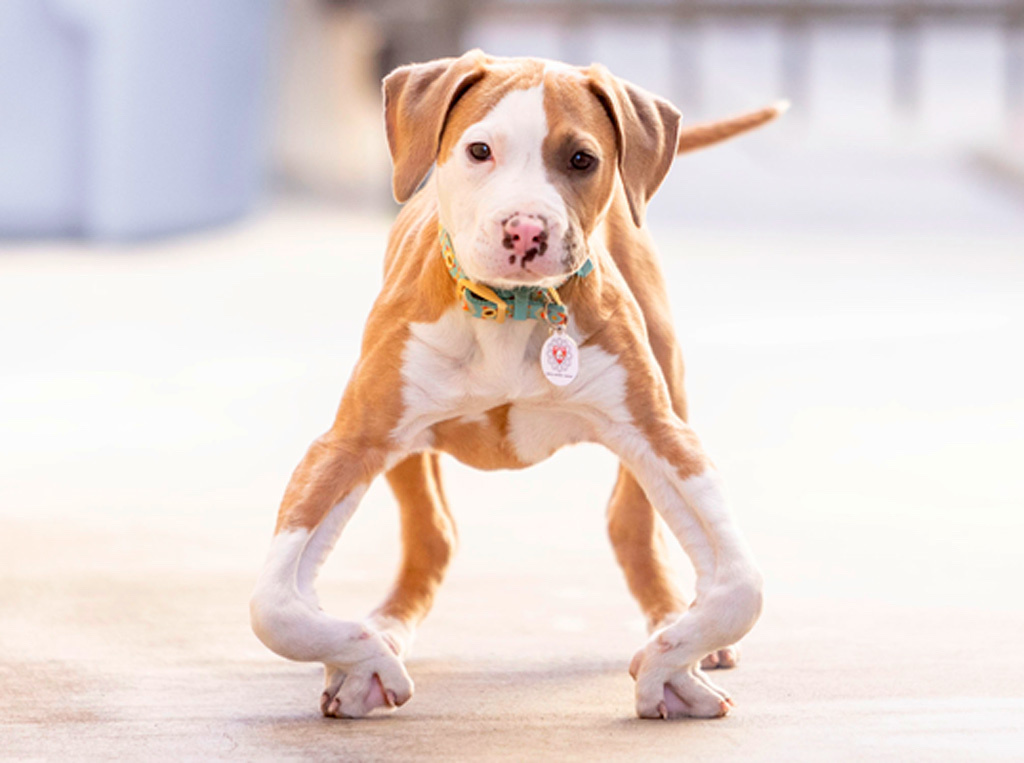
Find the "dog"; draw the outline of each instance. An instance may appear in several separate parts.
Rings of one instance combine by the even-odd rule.
[[[762,576],[730,517],[720,479],[687,420],[682,363],[657,255],[644,225],[645,207],[679,153],[707,146],[771,121],[784,109],[780,104],[734,118],[683,129],[677,108],[593,64],[585,69],[543,60],[494,58],[475,49],[459,57],[398,68],[384,79],[385,121],[395,199],[403,205],[388,239],[383,286],[367,319],[361,353],[330,430],[314,441],[289,482],[277,517],[276,532],[249,606],[253,631],[268,648],[289,659],[324,663],[326,680],[319,707],[325,716],[354,718],[400,706],[411,698],[414,685],[404,666],[415,626],[427,613],[453,552],[456,531],[440,483],[439,452],[481,469],[523,468],[545,459],[562,447],[577,442],[601,442],[622,461],[608,510],[609,536],[628,584],[647,620],[650,636],[631,661],[637,715],[644,718],[719,717],[728,713],[734,702],[703,670],[736,664],[735,643],[751,629],[762,610]],[[380,606],[361,623],[340,620],[320,610],[314,586],[318,570],[373,478],[384,473],[400,505],[403,556],[394,588]],[[657,511],[690,556],[697,573],[695,600],[687,607],[661,554]]]

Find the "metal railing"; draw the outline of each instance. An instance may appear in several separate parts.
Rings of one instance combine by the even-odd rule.
[[[570,63],[589,64],[587,26],[601,21],[650,23],[666,27],[691,44],[673,45],[673,90],[676,98],[699,110],[703,85],[699,42],[702,26],[715,23],[752,23],[776,29],[780,38],[778,66],[782,92],[799,104],[805,113],[814,106],[810,102],[810,80],[814,65],[811,40],[815,30],[836,26],[877,28],[888,34],[892,51],[889,79],[893,109],[911,117],[919,110],[922,90],[922,30],[940,26],[956,28],[985,27],[1001,30],[1003,52],[1002,98],[1008,119],[1016,123],[1024,118],[1024,0],[634,0],[423,0],[417,3],[378,0],[365,6],[378,14],[390,42],[383,68],[399,63],[453,54],[463,48],[466,30],[479,21],[528,18],[541,20],[559,29],[561,49],[557,57]]]

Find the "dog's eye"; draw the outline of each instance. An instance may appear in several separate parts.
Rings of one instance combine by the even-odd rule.
[[[467,147],[467,151],[471,158],[478,162],[485,162],[491,158],[491,149],[488,144],[481,142],[474,142]]]
[[[592,155],[584,151],[578,151],[570,158],[570,166],[575,170],[584,171],[590,169],[596,161],[596,158]]]

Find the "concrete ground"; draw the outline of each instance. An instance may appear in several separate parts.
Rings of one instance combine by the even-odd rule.
[[[1024,755],[1024,555],[1023,226],[968,226],[963,230],[833,234],[661,226],[662,245],[688,365],[693,421],[729,481],[737,516],[767,574],[766,615],[744,643],[742,665],[714,677],[738,700],[734,714],[716,721],[654,722],[635,719],[627,664],[645,634],[604,538],[602,517],[615,462],[598,448],[580,445],[526,472],[481,474],[447,461],[447,483],[461,533],[461,551],[409,663],[417,694],[394,715],[362,721],[324,720],[316,709],[322,679],[317,667],[283,661],[266,650],[247,629],[247,598],[269,541],[276,505],[291,470],[310,440],[327,427],[355,356],[363,318],[376,289],[387,219],[280,202],[245,224],[165,242],[101,247],[51,243],[3,244],[0,280],[0,756],[9,759],[419,759],[1018,760]],[[395,509],[385,488],[374,486],[325,569],[319,586],[326,610],[360,617],[383,595],[398,556]]]

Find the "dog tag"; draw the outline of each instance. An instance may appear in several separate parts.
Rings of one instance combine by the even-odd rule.
[[[544,342],[541,353],[541,364],[543,373],[550,382],[558,386],[565,386],[572,382],[577,376],[579,367],[579,351],[576,343],[563,329],[554,333]]]

